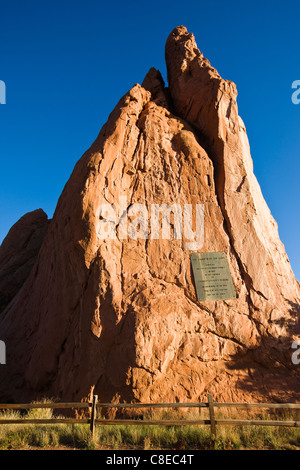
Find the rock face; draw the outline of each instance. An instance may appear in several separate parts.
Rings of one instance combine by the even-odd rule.
[[[10,230],[0,247],[0,314],[9,303],[13,299],[28,277],[37,258],[39,250],[45,235],[48,225],[48,219],[43,210],[39,209],[22,216],[19,220]]]
[[[235,84],[222,79],[197,48],[194,37],[182,25],[171,33],[165,46],[169,85],[167,89],[159,72],[152,68],[141,85],[135,85],[119,102],[94,143],[78,162],[60,198],[34,267],[20,292],[0,315],[0,338],[7,343],[7,366],[1,368],[0,400],[23,401],[43,396],[72,400],[85,399],[93,390],[101,401],[206,401],[207,391],[222,400],[296,400],[300,390],[297,368],[291,361],[291,344],[299,335],[300,290],[279,237],[276,224],[264,200],[254,175],[245,126],[238,115]],[[190,252],[226,252],[237,295],[236,299],[198,302],[190,261]],[[198,245],[192,245],[186,230],[181,234],[175,214],[170,217],[172,237],[158,238],[156,225],[152,223],[153,209],[164,204],[178,208],[203,206],[205,224],[199,228],[195,212],[193,220]],[[197,238],[204,226],[204,238]]]

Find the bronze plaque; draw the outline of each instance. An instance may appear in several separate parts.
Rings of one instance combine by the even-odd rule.
[[[213,300],[223,300],[236,298],[236,293],[232,278],[226,253],[222,252],[213,252],[209,253],[194,253],[190,255],[194,277],[198,301]]]

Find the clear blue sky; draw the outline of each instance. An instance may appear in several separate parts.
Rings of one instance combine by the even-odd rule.
[[[255,172],[266,200],[279,226],[279,232],[297,278],[300,279],[300,264],[299,243],[300,105],[294,105],[291,100],[293,80],[300,80],[299,1],[210,1],[130,1],[0,0],[0,80],[5,81],[7,89],[7,104],[0,106],[0,243],[10,228],[24,213],[42,207],[51,218],[59,196],[76,162],[94,140],[116,103],[136,83],[141,83],[150,66],[158,68],[166,80],[164,45],[168,35],[174,27],[183,24],[194,34],[199,48],[224,78],[233,80],[237,84],[239,112],[246,125],[250,143]]]

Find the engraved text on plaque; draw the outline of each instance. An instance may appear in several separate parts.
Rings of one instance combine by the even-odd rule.
[[[236,298],[236,293],[229,267],[228,260],[225,252],[213,252],[211,253],[194,253],[190,255],[194,277],[198,301],[213,300],[220,300]]]

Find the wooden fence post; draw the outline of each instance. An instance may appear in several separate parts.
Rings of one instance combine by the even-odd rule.
[[[97,407],[98,395],[93,395],[92,408],[91,412],[90,429],[92,435],[94,435],[95,423],[96,418],[97,414]]]
[[[216,435],[216,427],[214,410],[213,397],[211,394],[208,394],[208,400],[210,419],[211,429],[211,433],[212,437],[215,437]]]

